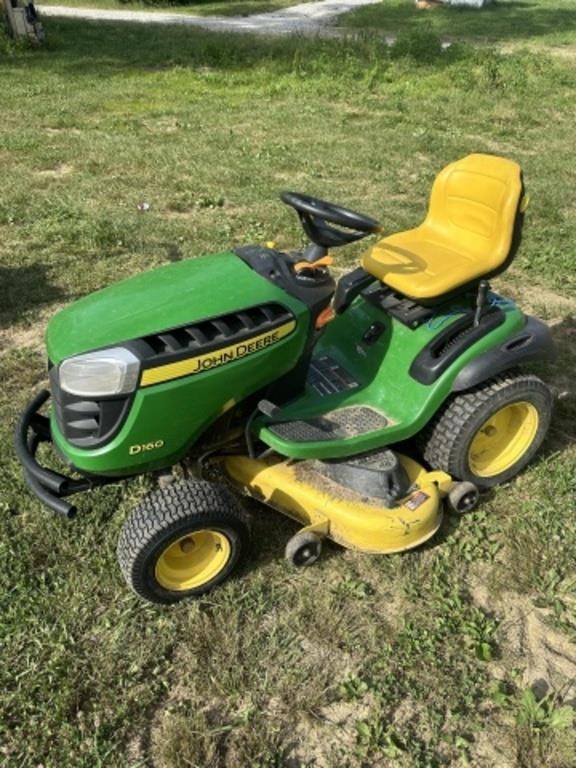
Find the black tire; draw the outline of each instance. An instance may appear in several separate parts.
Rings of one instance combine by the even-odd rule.
[[[480,499],[480,495],[477,487],[472,483],[468,481],[455,483],[448,493],[447,498],[447,505],[450,511],[458,515],[462,515],[474,509],[478,504]]]
[[[310,566],[317,561],[320,556],[322,548],[322,540],[318,535],[311,531],[303,531],[294,535],[287,543],[285,550],[285,559],[292,565],[296,567]]]
[[[454,395],[418,437],[418,445],[423,458],[432,468],[444,470],[457,479],[474,483],[479,488],[490,488],[513,478],[531,461],[543,441],[550,422],[553,400],[550,389],[535,375],[509,372],[493,378],[468,391]],[[494,424],[504,424],[498,439],[498,427],[490,424],[491,419]],[[493,440],[492,449],[486,441],[487,438]],[[481,449],[478,443],[484,439]],[[507,445],[509,454],[504,453]],[[498,455],[498,445],[502,447]]]
[[[227,488],[202,481],[181,481],[150,493],[129,516],[122,527],[117,548],[118,561],[125,580],[132,590],[142,598],[155,603],[170,604],[186,598],[200,596],[225,580],[237,565],[249,542],[249,531],[246,517]]]

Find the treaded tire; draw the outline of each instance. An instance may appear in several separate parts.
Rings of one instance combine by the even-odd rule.
[[[457,479],[471,482],[480,488],[490,488],[513,478],[531,461],[545,437],[551,419],[553,398],[547,386],[536,375],[508,372],[495,377],[470,390],[454,395],[417,438],[418,447],[425,461],[434,469],[444,470]],[[526,448],[511,465],[496,474],[487,475],[479,474],[470,465],[469,451],[472,443],[488,420],[507,406],[524,403],[534,408],[537,413],[538,422],[535,432]]]
[[[174,603],[186,598],[200,596],[225,580],[238,564],[249,543],[249,531],[247,518],[230,492],[224,487],[201,481],[182,481],[154,491],[144,498],[125,521],[118,540],[117,557],[123,575],[129,587],[141,597],[151,602],[167,604]],[[223,555],[216,550],[213,558],[208,547],[204,550],[208,552],[204,557],[208,564],[205,570],[207,579],[187,589],[185,580],[175,588],[162,583],[159,568],[168,551],[182,541],[194,547],[194,534],[211,544],[212,540],[223,543]],[[215,566],[209,565],[212,558]]]

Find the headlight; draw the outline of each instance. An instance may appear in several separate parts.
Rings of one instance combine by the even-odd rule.
[[[127,349],[118,347],[81,355],[65,360],[61,363],[59,370],[60,386],[70,394],[87,397],[109,396],[130,393],[137,387],[140,365],[138,358]]]

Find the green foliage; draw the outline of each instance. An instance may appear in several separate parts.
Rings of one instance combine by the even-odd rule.
[[[16,45],[13,39],[9,35],[4,23],[4,19],[0,16],[0,56],[9,56],[13,54],[16,49]]]
[[[522,693],[517,719],[517,723],[521,726],[525,726],[534,731],[541,732],[548,730],[565,730],[571,728],[573,724],[575,713],[573,708],[569,706],[559,706],[557,693],[551,692],[542,698],[538,700],[533,690],[529,688]]]
[[[443,54],[442,42],[438,36],[432,32],[427,30],[410,30],[399,35],[391,49],[391,57],[395,59],[406,57],[412,59],[415,63],[422,64],[430,64],[438,61]]]
[[[486,44],[504,43],[522,46],[528,45],[541,47],[549,45],[566,46],[574,43],[576,30],[576,0],[525,0],[518,2],[503,0],[491,3],[481,10],[463,7],[439,6],[430,11],[422,11],[415,8],[414,4],[405,0],[384,0],[382,2],[360,8],[345,16],[341,23],[353,27],[373,30],[381,30],[388,35],[403,35],[407,29],[418,32],[425,31],[448,41],[465,41]]]
[[[392,759],[396,759],[402,756],[406,751],[392,727],[387,723],[385,718],[381,712],[375,712],[370,719],[360,721],[356,724],[358,752],[363,757],[370,757],[376,753],[386,758]]]

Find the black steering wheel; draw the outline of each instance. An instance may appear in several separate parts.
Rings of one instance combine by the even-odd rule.
[[[280,196],[282,201],[296,210],[298,214],[304,230],[312,242],[323,248],[335,247],[354,242],[370,234],[381,232],[381,224],[371,217],[327,201],[300,193],[285,191]],[[347,230],[338,229],[334,224]]]

